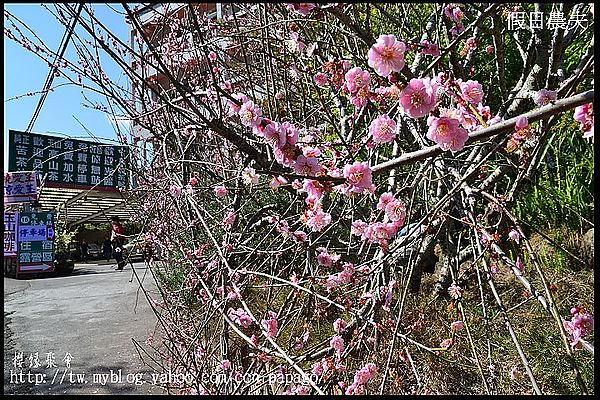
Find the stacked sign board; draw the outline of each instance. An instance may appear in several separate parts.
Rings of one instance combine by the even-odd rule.
[[[129,186],[129,181],[125,167],[125,162],[128,156],[128,147],[108,145],[101,143],[13,130],[9,130],[8,171],[5,175],[4,186],[4,204],[28,204],[38,199],[39,191],[37,183],[42,179],[44,188],[51,188],[87,191],[94,190],[117,192]],[[50,272],[54,271],[54,214],[50,212],[32,212],[10,213],[5,212],[4,259],[5,264],[16,262],[15,273]]]

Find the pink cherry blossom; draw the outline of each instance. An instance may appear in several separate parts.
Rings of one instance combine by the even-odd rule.
[[[321,155],[321,150],[317,147],[305,146],[302,150],[303,155],[306,157],[317,157]]]
[[[353,164],[349,164],[344,167],[343,174],[347,181],[347,186],[346,191],[350,193],[361,193],[365,191],[369,192],[373,192],[375,188],[372,182],[372,173],[369,165],[365,162],[358,162],[358,161]]]
[[[517,258],[515,262],[515,268],[522,272],[524,268],[524,264],[518,255]]]
[[[375,69],[376,73],[381,76],[386,77],[392,72],[398,72],[402,70],[405,64],[404,61],[405,44],[401,41],[397,41],[395,35],[380,35],[375,44],[370,49],[368,52],[368,65]]]
[[[324,73],[320,72],[319,72],[314,75],[313,79],[316,85],[320,87],[325,87],[328,83],[328,75]]]
[[[571,322],[574,328],[582,329],[581,330],[583,336],[592,332],[594,327],[594,320],[591,314],[586,312],[582,312],[584,313],[579,313],[573,316]]]
[[[319,164],[318,159],[314,157],[306,157],[303,155],[299,155],[294,166],[295,171],[299,174],[306,175],[315,176],[323,168]]]
[[[516,229],[512,229],[508,234],[509,239],[519,244],[520,239],[521,235],[519,233]]]
[[[460,87],[464,100],[476,105],[482,101],[483,97],[483,91],[482,86],[479,82],[471,80],[466,81],[468,82],[460,82]]]
[[[244,328],[248,328],[252,324],[252,320],[249,314],[242,308],[234,309],[229,307],[227,314],[230,319],[234,322],[244,327]]]
[[[594,122],[593,107],[593,103],[588,103],[583,105],[582,105],[575,108],[574,117],[576,121],[580,122],[582,131],[584,132],[584,138],[591,138],[592,142],[594,141]]]
[[[447,338],[443,340],[440,343],[440,347],[444,349],[445,349],[449,348],[452,344],[452,340],[451,338]]]
[[[460,22],[463,16],[463,11],[455,4],[449,3],[444,9],[444,13],[446,17],[455,22]]]
[[[347,395],[364,395],[365,393],[364,385],[356,384],[357,383],[353,383],[347,387],[345,393]]]
[[[281,129],[281,125],[277,122],[269,122],[262,127],[262,135],[269,144],[274,148],[282,148],[285,144],[287,139],[285,133]]]
[[[288,122],[283,122],[280,126],[281,131],[285,133],[286,141],[287,144],[294,145],[298,142],[297,141],[299,133],[298,129],[292,124]]]
[[[474,50],[477,46],[477,39],[474,37],[469,37],[465,42],[465,46],[470,50]]]
[[[275,177],[274,176],[270,182],[270,186],[274,189],[276,189],[283,185],[287,184],[288,182],[283,176],[279,175],[280,176]]]
[[[315,210],[310,209],[305,211],[305,224],[313,230],[318,232],[331,223],[331,215],[325,212],[319,208]]]
[[[427,40],[423,40],[420,44],[422,46],[421,51],[422,54],[427,55],[431,55],[436,57],[440,55],[440,50],[438,45],[434,43],[432,43]]]
[[[448,291],[449,295],[454,299],[458,299],[462,297],[462,295],[463,289],[459,286],[453,283],[453,285],[452,283],[448,289]]]
[[[304,16],[308,15],[316,6],[316,4],[314,3],[284,3],[288,9],[288,10],[297,12]]]
[[[171,185],[169,188],[169,190],[173,197],[179,197],[182,193],[182,188],[179,186],[175,185]]]
[[[361,89],[367,89],[370,81],[370,75],[368,71],[364,71],[359,67],[355,67],[346,72],[345,77],[346,88],[347,88],[349,93],[353,94],[357,93]]]
[[[217,58],[217,54],[213,51],[211,51],[208,55],[208,56],[211,61],[215,61]]]
[[[403,202],[399,200],[395,199],[387,204],[385,208],[385,214],[394,224],[398,226],[403,226],[406,215],[406,208]]]
[[[237,215],[236,214],[233,210],[229,210],[225,215],[222,222],[225,226],[227,230],[235,221]]]
[[[312,374],[317,375],[317,376],[322,375],[324,371],[322,363],[319,361],[312,364],[311,369]]]
[[[393,194],[389,192],[385,192],[380,195],[378,203],[376,207],[379,210],[384,210],[388,203],[392,202],[392,201],[396,200]]]
[[[242,178],[244,182],[244,183],[253,185],[258,183],[259,181],[259,177],[254,168],[250,167],[246,167],[242,172]]]
[[[396,125],[395,121],[390,118],[387,114],[383,114],[371,122],[369,129],[369,133],[372,137],[373,141],[377,143],[387,143],[391,142],[395,139],[396,133]]]
[[[261,322],[261,326],[265,329],[267,338],[268,337],[273,337],[277,336],[278,330],[278,324],[277,315],[273,311],[269,311],[267,314],[267,319],[263,319]]]
[[[427,122],[429,126],[427,137],[437,143],[444,152],[448,150],[455,152],[462,149],[468,138],[468,134],[465,129],[459,126],[459,121],[453,118],[443,117],[438,117],[440,118],[430,116]]]
[[[372,243],[376,243],[385,248],[387,248],[388,240],[392,239],[397,233],[397,228],[394,224],[390,224],[381,222],[374,222],[376,223],[369,224],[366,228],[363,235],[365,239]]]
[[[232,95],[233,98],[237,100],[243,104],[249,101],[249,100],[246,95],[240,93],[236,93]],[[236,114],[239,113],[241,106],[239,106],[235,103],[232,101],[228,101],[228,104],[232,112]]]
[[[332,266],[332,265],[340,260],[340,255],[333,254],[333,255],[328,252],[326,248],[322,247],[320,247],[316,249],[317,253],[317,261],[320,265],[327,266]]]
[[[464,324],[462,321],[458,320],[451,323],[451,329],[454,331],[460,331],[464,328]]]
[[[356,220],[352,222],[351,232],[353,235],[362,236],[368,224],[361,220]]]
[[[296,155],[299,151],[298,147],[289,143],[289,135],[287,141],[283,147],[279,148],[275,148],[273,152],[276,160],[281,164],[287,167],[292,167],[294,164],[296,159]]]
[[[491,45],[487,45],[485,49],[486,53],[489,54],[493,54],[494,50],[494,47]]]
[[[346,329],[348,324],[345,320],[338,318],[333,324],[334,331],[339,334],[343,333]]]
[[[242,125],[250,127],[258,127],[262,119],[262,111],[253,101],[249,100],[240,106],[239,114]]]
[[[303,231],[297,230],[290,234],[290,237],[297,243],[302,243],[306,241],[307,237],[307,233]]]
[[[539,106],[544,106],[557,99],[557,92],[555,91],[544,89],[542,89],[538,91],[534,100],[535,104]]]
[[[528,128],[528,126],[529,126],[527,117],[523,116],[519,116],[521,117],[518,117],[515,123],[515,129],[516,131],[520,131]]]
[[[377,366],[373,363],[369,363],[355,373],[354,380],[354,384],[363,385],[373,378],[377,371]]]
[[[308,195],[307,202],[309,198],[310,199],[315,200],[320,199],[323,193],[323,187],[318,181],[309,179],[305,179],[302,188]]]
[[[429,78],[425,78],[421,79],[413,78],[405,88],[400,93],[400,103],[405,113],[413,118],[419,118],[428,115],[430,111],[434,109],[436,105],[436,93],[438,88],[438,84]]]
[[[344,350],[345,346],[344,341],[342,337],[338,335],[335,335],[330,341],[330,346],[335,350],[337,354],[341,354]]]
[[[230,368],[231,364],[231,362],[229,360],[225,359],[220,362],[220,366],[222,370],[226,370]]]

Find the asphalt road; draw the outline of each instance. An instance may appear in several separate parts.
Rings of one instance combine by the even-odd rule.
[[[144,346],[145,339],[156,330],[156,317],[152,311],[129,264],[124,271],[114,271],[114,264],[90,264],[77,264],[74,273],[64,276],[22,279],[18,280],[4,277],[4,394],[161,394],[163,390],[151,384],[151,373],[156,372],[140,359],[133,340]],[[144,263],[134,263],[134,268],[145,288],[156,299],[157,290],[149,271]],[[49,352],[55,366],[48,367]],[[39,366],[36,366],[35,352],[38,356]],[[18,369],[21,352],[23,362]]]

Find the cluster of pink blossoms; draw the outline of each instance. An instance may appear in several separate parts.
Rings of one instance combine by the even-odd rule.
[[[234,222],[237,216],[236,214],[233,210],[229,210],[225,215],[222,221],[222,223],[224,226],[226,230],[230,229]]]
[[[366,105],[366,101],[370,94],[368,87],[371,79],[369,72],[363,70],[359,67],[355,67],[345,72],[345,79],[343,88],[349,93],[351,102],[358,108],[362,107]]]
[[[462,20],[464,13],[458,4],[449,3],[444,9],[445,16],[456,24],[450,29],[450,32],[453,40],[461,33],[465,30]]]
[[[340,260],[341,256],[336,254],[330,254],[325,247],[319,247],[316,249],[317,253],[317,262],[321,265],[330,267],[337,263]]]
[[[276,216],[272,216],[268,219],[270,223],[276,223],[275,227],[277,231],[285,235],[292,240],[297,243],[303,243],[307,238],[306,232],[300,230],[292,231],[289,226],[288,222],[285,220],[279,220]]]
[[[386,192],[381,195],[377,205],[377,209],[384,211],[384,220],[381,222],[375,222],[367,223],[361,220],[357,220],[352,223],[351,233],[355,235],[360,236],[362,240],[367,240],[371,243],[376,243],[383,249],[388,249],[388,241],[392,239],[397,235],[399,228],[403,226],[406,216],[406,207],[402,201],[394,197],[392,193]]]
[[[439,145],[441,149],[445,151],[449,150],[453,152],[461,150],[464,146],[468,138],[468,132],[460,125],[460,121],[454,118],[442,116],[442,117],[429,116],[427,122],[429,128],[426,137]]]
[[[574,117],[576,121],[580,122],[583,133],[583,138],[591,138],[592,142],[594,142],[594,122],[593,107],[593,103],[589,103],[582,105],[575,108]]]
[[[507,152],[511,152],[517,149],[521,145],[523,141],[531,137],[533,133],[530,128],[527,117],[521,116],[516,119],[515,125],[515,130],[507,142],[506,149]]]
[[[365,384],[374,377],[377,372],[377,366],[373,363],[369,363],[355,373],[354,379],[353,383],[346,388],[345,395],[364,394],[365,390]]]
[[[255,135],[262,138],[272,147],[275,158],[281,165],[294,168],[295,172],[300,175],[313,176],[325,176],[328,172],[331,177],[340,177],[342,173],[335,167],[327,171],[320,163],[318,158],[321,154],[321,149],[307,144],[316,140],[312,134],[306,134],[301,144],[298,142],[299,130],[288,122],[279,123],[262,116],[262,110],[243,94],[237,94],[233,97],[243,103],[239,106],[231,101],[229,105],[232,114],[237,113],[243,126],[251,127]],[[331,223],[331,215],[322,210],[320,199],[326,187],[315,179],[306,178],[299,184],[293,183],[292,187],[298,190],[304,190],[308,195],[306,202],[308,206],[300,220],[314,231],[320,231]],[[350,195],[362,193],[373,193],[376,187],[372,182],[372,174],[369,165],[365,162],[357,162],[344,166],[343,175],[347,182],[336,188],[343,193]],[[362,76],[365,82],[360,79],[355,79],[350,87],[354,90],[368,83],[368,73]],[[258,177],[255,173],[251,174],[245,170],[243,175],[245,182],[253,184],[258,183]],[[279,187],[285,179],[274,181],[274,187]],[[224,191],[215,189],[216,195],[224,195]]]
[[[234,322],[244,327],[244,328],[248,328],[252,323],[252,318],[248,315],[244,309],[240,308],[237,309],[229,308],[227,312],[228,318]]]
[[[273,337],[277,336],[278,330],[278,324],[277,315],[274,311],[269,311],[267,314],[267,318],[262,320],[261,322],[261,326],[263,327],[266,332],[266,336],[269,337]]]
[[[333,288],[352,282],[354,273],[355,273],[355,268],[353,264],[349,262],[343,263],[343,269],[341,272],[328,276],[325,281],[325,287],[329,293]]]
[[[431,55],[436,57],[440,55],[440,50],[438,45],[434,43],[432,43],[425,39],[420,42],[421,50],[420,50],[422,54],[427,55]]]
[[[222,185],[219,185],[214,188],[215,195],[218,197],[223,197],[227,195],[228,191],[226,187]]]
[[[581,347],[580,340],[586,335],[592,332],[594,327],[594,320],[592,315],[587,312],[583,307],[573,307],[570,311],[572,316],[571,321],[564,321],[563,325],[568,334],[572,346],[575,348]]]
[[[340,362],[339,358],[333,359],[333,357],[325,357],[319,361],[312,364],[311,369],[312,374],[318,376],[322,376],[327,377],[334,373],[341,373],[346,371],[346,367]]]
[[[335,350],[336,354],[337,357],[341,356],[345,348],[345,345],[344,340],[341,336],[337,335],[334,335],[330,341],[330,346]]]
[[[338,318],[333,324],[334,331],[339,334],[340,334],[346,331],[348,324],[346,321],[340,318]]]
[[[317,5],[316,3],[283,3],[285,4],[287,9],[291,11],[294,11],[304,16],[308,15]]]

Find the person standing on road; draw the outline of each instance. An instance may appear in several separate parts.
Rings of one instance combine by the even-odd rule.
[[[109,237],[106,237],[106,238],[103,243],[103,252],[105,259],[106,257],[107,262],[111,260],[110,259],[112,254],[112,246],[111,241]]]
[[[86,240],[83,240],[80,245],[81,257],[83,262],[87,263],[88,257],[88,244]]]
[[[120,218],[117,216],[112,216],[112,223],[111,240],[113,251],[113,256],[117,262],[118,267],[114,270],[124,270],[125,262],[123,258],[124,233],[124,229],[120,222]]]

